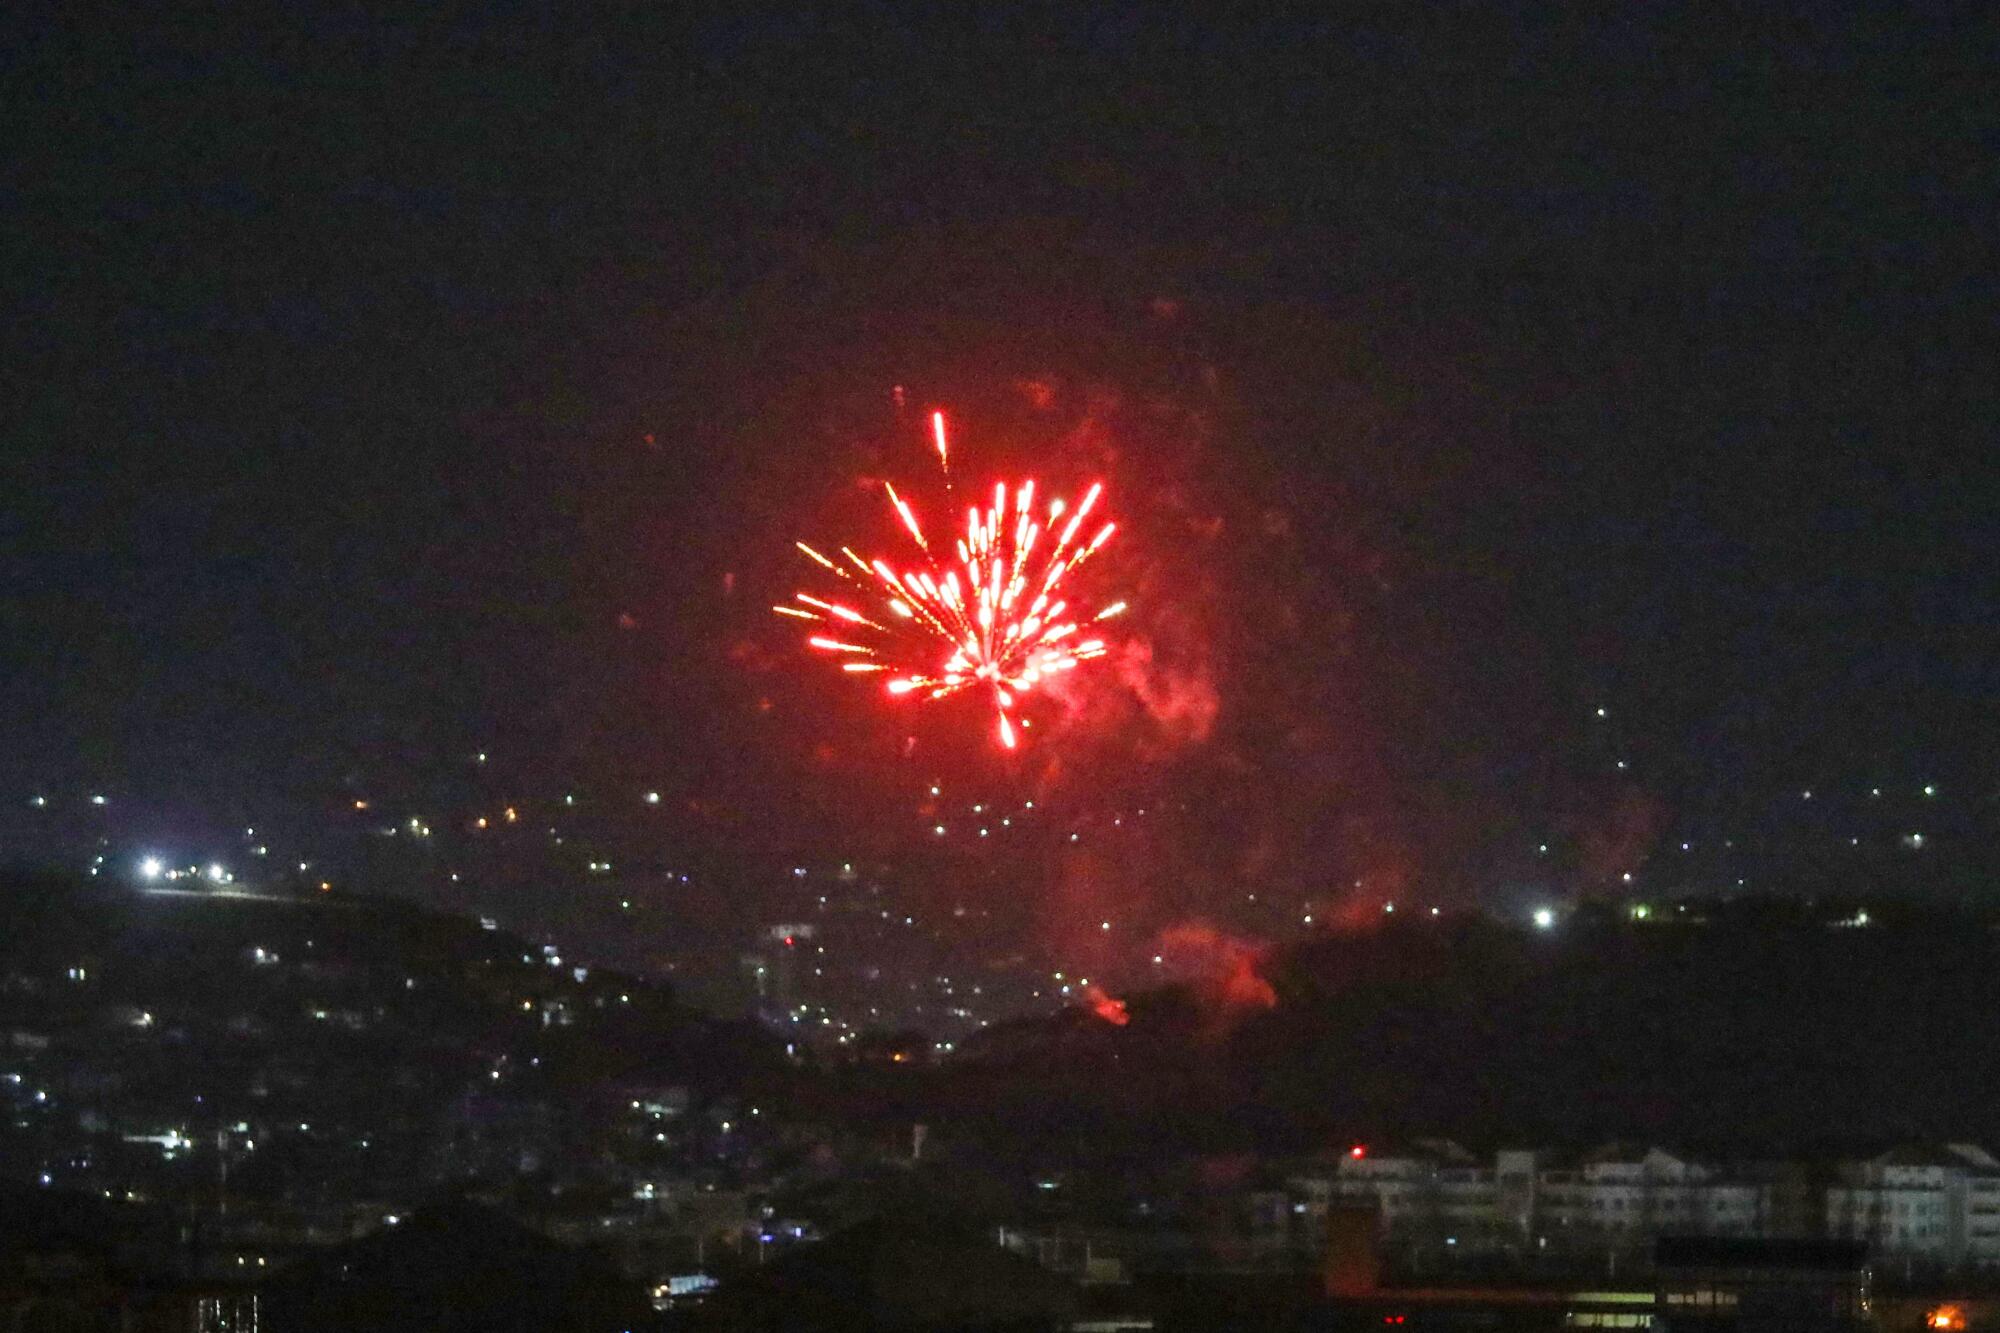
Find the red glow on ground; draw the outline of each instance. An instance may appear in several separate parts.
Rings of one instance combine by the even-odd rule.
[[[1087,994],[1089,1006],[1097,1017],[1116,1026],[1126,1026],[1130,1020],[1125,1002],[1112,996],[1096,987],[1091,987]]]

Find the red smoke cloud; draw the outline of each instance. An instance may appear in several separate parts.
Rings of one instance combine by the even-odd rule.
[[[1160,934],[1159,952],[1171,971],[1193,974],[1198,980],[1200,991],[1226,1020],[1245,1010],[1274,1008],[1278,999],[1273,988],[1259,971],[1264,946],[1227,934],[1204,922],[1195,921],[1169,927]]]
[[[1212,731],[1220,705],[1219,693],[1207,669],[1183,670],[1157,663],[1151,642],[1144,639],[1127,640],[1115,659],[1115,672],[1162,731],[1173,741],[1184,743],[1205,741]]]

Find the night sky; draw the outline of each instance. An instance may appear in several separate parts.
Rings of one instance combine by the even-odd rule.
[[[914,28],[895,6],[790,18],[605,17],[522,5],[403,25],[361,14],[10,19],[4,61],[4,634],[0,784],[12,827],[29,794],[107,791],[164,825],[310,824],[353,792],[445,786],[481,750],[522,790],[658,788],[713,840],[779,856],[842,836],[890,849],[921,783],[1189,807],[1164,878],[1422,882],[1454,902],[1508,876],[1552,829],[1599,875],[1692,827],[1755,828],[1788,793],[1939,784],[1973,828],[1995,805],[1996,591],[1996,75],[1994,22],[1800,8],[1791,18],[1415,6],[1349,10],[1343,20],[1214,23],[1156,8],[1021,7]],[[864,478],[927,477],[922,412],[947,408],[967,467],[1110,481],[1141,653],[1052,705],[1033,747],[1003,760],[964,710],[896,711],[806,657],[768,607],[799,584],[792,538],[887,535]]]

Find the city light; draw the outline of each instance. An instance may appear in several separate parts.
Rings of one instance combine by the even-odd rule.
[[[1535,910],[1532,915],[1533,924],[1539,929],[1545,930],[1552,929],[1556,921],[1556,915],[1552,908],[1542,907]]]
[[[163,872],[163,865],[159,858],[154,856],[147,856],[140,861],[139,868],[140,877],[149,881],[158,879]]]

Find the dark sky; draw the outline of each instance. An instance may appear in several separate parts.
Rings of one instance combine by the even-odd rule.
[[[1496,865],[1535,828],[1635,797],[1678,818],[1760,801],[1801,781],[1936,780],[1991,798],[1996,727],[1996,28],[1991,20],[1800,7],[1791,15],[1343,5],[1341,19],[1215,23],[1155,7],[1019,7],[912,28],[897,6],[791,19],[700,18],[680,5],[614,20],[524,5],[396,24],[347,9],[244,26],[214,16],[12,19],[4,59],[4,663],[0,793],[104,787],[220,820],[494,750],[549,781],[659,781],[768,817],[866,819],[905,729],[797,660],[764,608],[797,578],[788,542],[852,520],[856,477],[922,471],[920,428],[889,397],[953,409],[966,453],[1110,475],[1157,672],[1043,747],[1036,768],[1229,789],[1222,812],[1285,807],[1272,838],[1328,837],[1340,857]],[[1173,713],[1180,690],[1214,691],[1215,721],[1190,732]],[[950,756],[946,725],[921,736],[935,767],[990,762]],[[1613,752],[1638,766],[1624,794],[1599,784]]]

